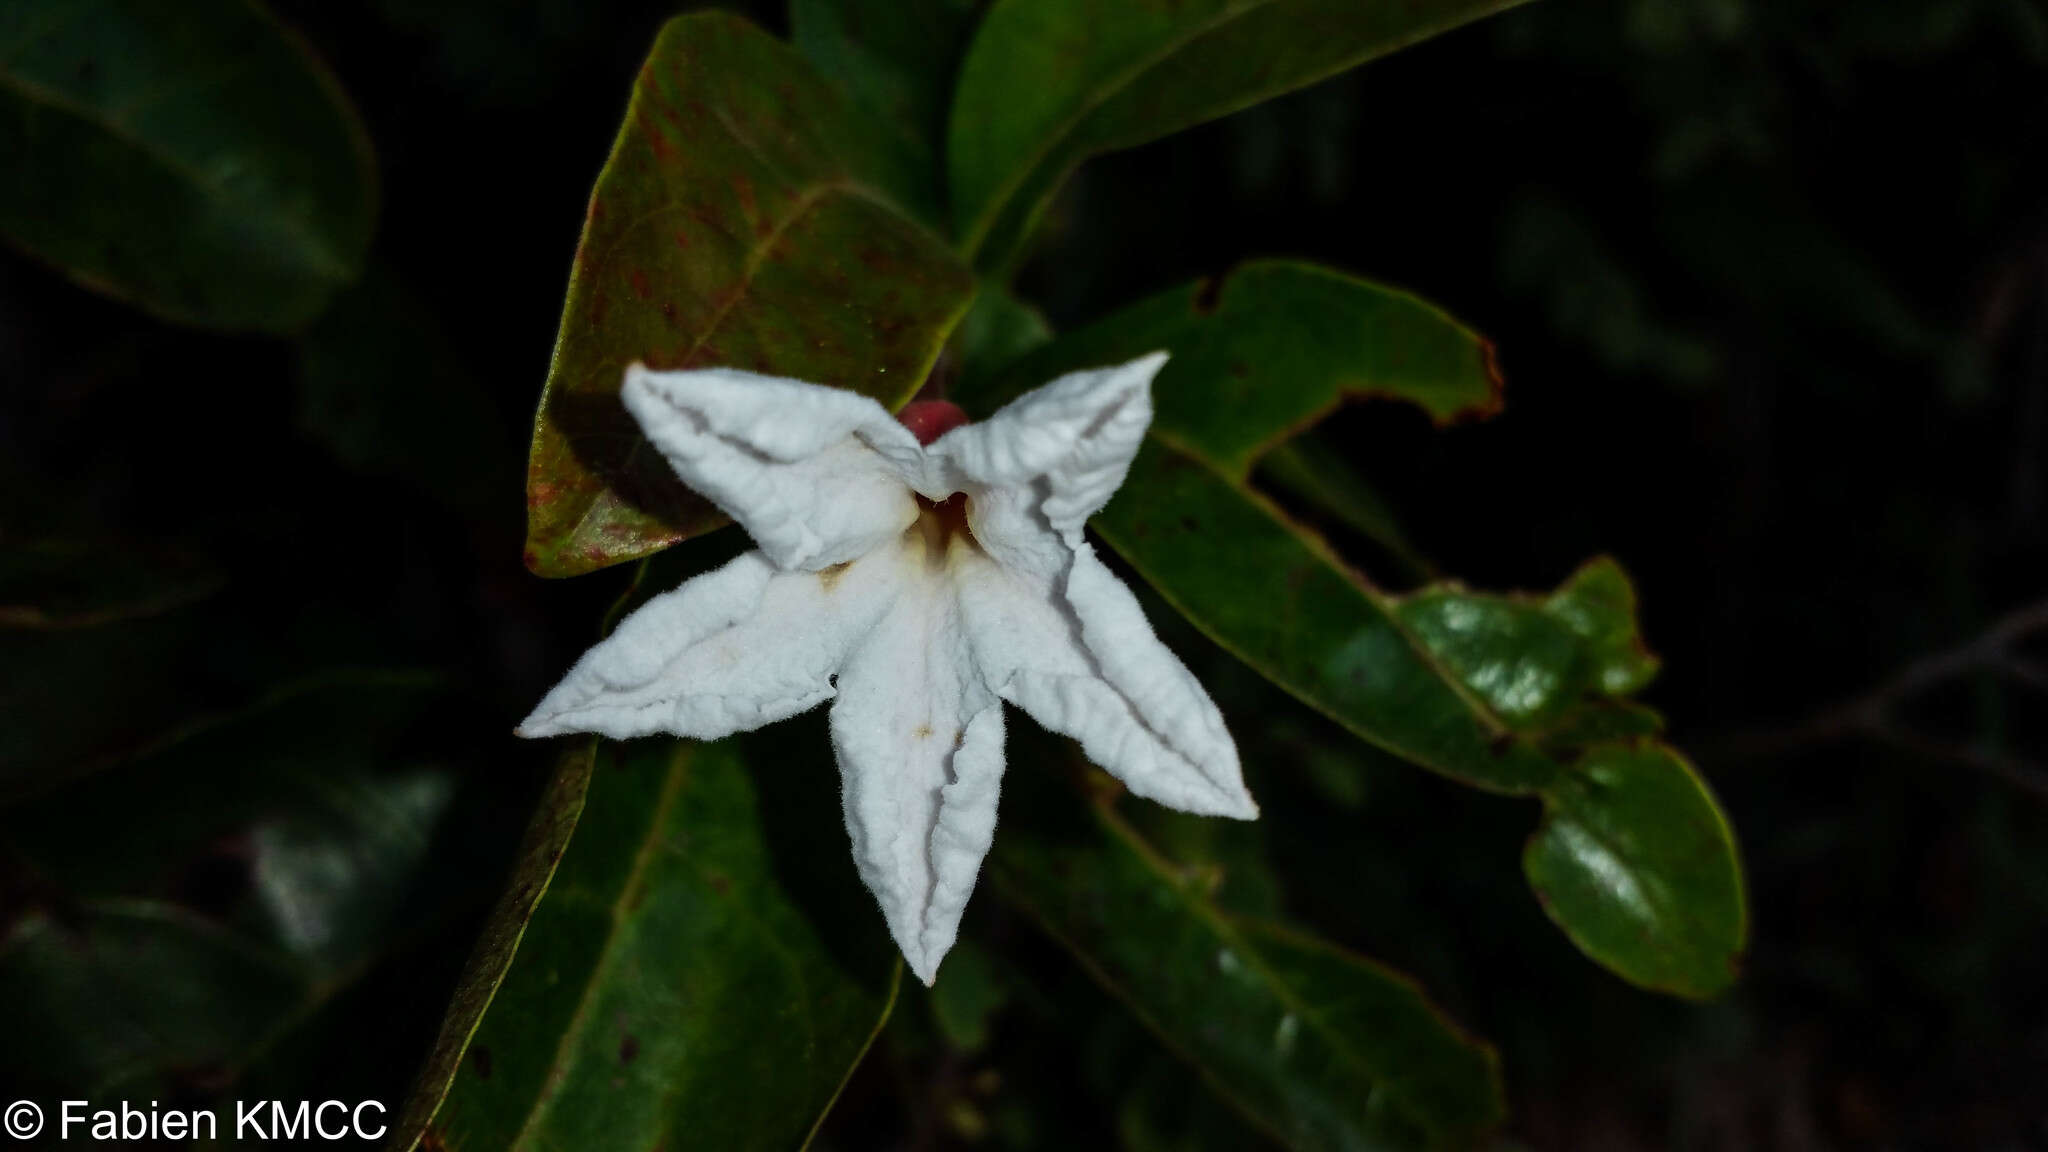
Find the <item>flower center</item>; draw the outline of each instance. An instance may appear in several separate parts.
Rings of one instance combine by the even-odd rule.
[[[966,493],[956,492],[945,500],[936,502],[920,495],[915,497],[919,507],[919,517],[913,529],[919,536],[923,544],[927,563],[935,567],[942,566],[955,546],[978,548],[968,518],[969,501]]]

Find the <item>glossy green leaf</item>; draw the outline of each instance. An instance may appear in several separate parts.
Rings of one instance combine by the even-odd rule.
[[[0,1052],[33,1056],[32,1066],[7,1068],[14,1081],[72,1093],[114,1089],[141,1098],[166,1092],[209,1095],[232,1085],[329,1001],[424,926],[403,920],[400,909],[415,908],[430,847],[453,790],[452,773],[429,763],[407,764],[405,736],[423,709],[447,698],[433,680],[414,675],[350,673],[295,684],[234,713],[197,719],[135,758],[17,805],[0,815],[0,837],[30,907],[0,948]]]
[[[0,9],[0,150],[8,175],[0,184],[0,234],[84,284],[173,321],[220,328],[290,331],[310,320],[360,267],[374,219],[374,168],[366,134],[335,83],[292,34],[248,0],[187,0],[172,6],[143,0],[15,0]]]
[[[1546,816],[1524,852],[1524,869],[1545,910],[1586,953],[1632,981],[1649,988],[1692,997],[1712,996],[1738,976],[1748,920],[1733,832],[1702,780],[1684,759],[1665,745],[1640,742],[1599,745],[1585,752],[1566,779],[1544,796]]]
[[[1396,610],[1401,621],[1490,712],[1515,731],[1542,734],[1562,729],[1586,702],[1631,694],[1649,683],[1659,664],[1637,634],[1634,590],[1618,564],[1605,556],[1590,562],[1554,593],[1544,596],[1477,594],[1455,583],[1435,584],[1401,599]]]
[[[661,1146],[665,1142],[717,1148],[789,1148],[800,1144],[830,1104],[892,1005],[901,968],[846,859],[831,765],[786,754],[741,756],[760,739],[703,746],[657,741],[602,746],[583,804],[578,832],[533,910],[517,954],[475,1028],[446,1095],[425,1131],[429,1146],[452,1150]],[[758,800],[749,759],[778,778],[774,804]],[[822,746],[822,734],[797,723],[812,748]]]
[[[1407,978],[1327,944],[1272,924],[1229,917],[1208,902],[1201,870],[1190,872],[1164,860],[1105,805],[1053,828],[1043,819],[1026,828],[1007,823],[992,855],[993,876],[1005,896],[1023,907],[1220,1094],[1261,1127],[1296,1149],[1465,1147],[1501,1121],[1504,1109],[1493,1052],[1455,1028]]]
[[[1194,0],[1101,6],[1088,0],[998,0],[986,16],[963,64],[949,130],[949,166],[955,227],[979,268],[1006,268],[1051,196],[1072,168],[1091,155],[1135,145],[1260,102],[1511,5],[1517,0],[1416,0],[1401,4],[1363,4],[1350,0]]]
[[[289,682],[236,709],[192,717],[95,772],[24,800],[0,813],[0,830],[19,855],[72,890],[102,897],[150,891],[222,840],[248,841],[268,821],[289,820],[331,831],[361,819],[360,804],[384,805],[434,766],[409,761],[404,735],[430,708],[445,702],[445,687],[433,675],[403,670],[343,669]],[[396,831],[373,824],[355,830],[373,837]],[[381,868],[374,850],[362,862]],[[119,843],[121,852],[105,851],[107,843]]]
[[[940,240],[896,206],[905,184],[889,129],[819,78],[796,52],[730,14],[707,12],[676,18],[664,26],[636,82],[623,126],[593,192],[533,437],[528,474],[527,566],[539,574],[565,577],[644,555],[722,523],[710,505],[681,485],[617,400],[624,369],[637,360],[658,368],[722,365],[847,387],[897,407],[915,392],[973,294],[972,278]]]
[[[175,1070],[220,1075],[231,1070],[318,996],[310,977],[284,955],[224,926],[164,902],[125,900],[93,903],[58,914],[34,912],[13,923],[0,943],[0,1020],[5,1020],[0,1068],[18,1091],[41,1089],[85,1098],[126,1087],[147,1093],[152,1075]]]

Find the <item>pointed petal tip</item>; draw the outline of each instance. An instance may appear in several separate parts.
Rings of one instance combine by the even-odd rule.
[[[1170,359],[1171,354],[1169,350],[1163,349],[1158,349],[1129,361],[1127,367],[1153,375]]]

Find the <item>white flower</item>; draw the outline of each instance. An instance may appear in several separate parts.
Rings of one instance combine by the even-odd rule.
[[[1257,816],[1221,715],[1197,681],[1150,630],[1132,593],[1094,554],[1081,529],[1119,487],[1151,419],[1149,384],[1167,356],[1159,352],[1120,366],[1070,374],[1018,399],[984,422],[955,427],[927,446],[874,401],[847,391],[727,369],[669,372],[630,367],[622,390],[625,404],[684,481],[740,523],[759,548],[646,603],[576,664],[519,729],[526,737],[585,731],[620,739],[658,733],[709,740],[772,723],[836,697],[829,718],[855,860],[913,971],[928,984],[951,944],[995,828],[1006,700],[1052,731],[1076,738],[1086,755],[1139,795],[1188,812],[1248,819]]]

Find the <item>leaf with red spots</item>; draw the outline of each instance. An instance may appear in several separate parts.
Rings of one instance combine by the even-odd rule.
[[[899,206],[919,193],[884,125],[815,76],[796,52],[734,16],[711,11],[673,19],[663,28],[636,82],[624,123],[591,198],[533,439],[529,467],[527,565],[542,576],[568,576],[643,556],[723,523],[713,507],[681,486],[617,399],[625,367],[636,360],[657,368],[729,366],[849,388],[896,408],[914,394],[973,295],[973,279],[942,241]]]

